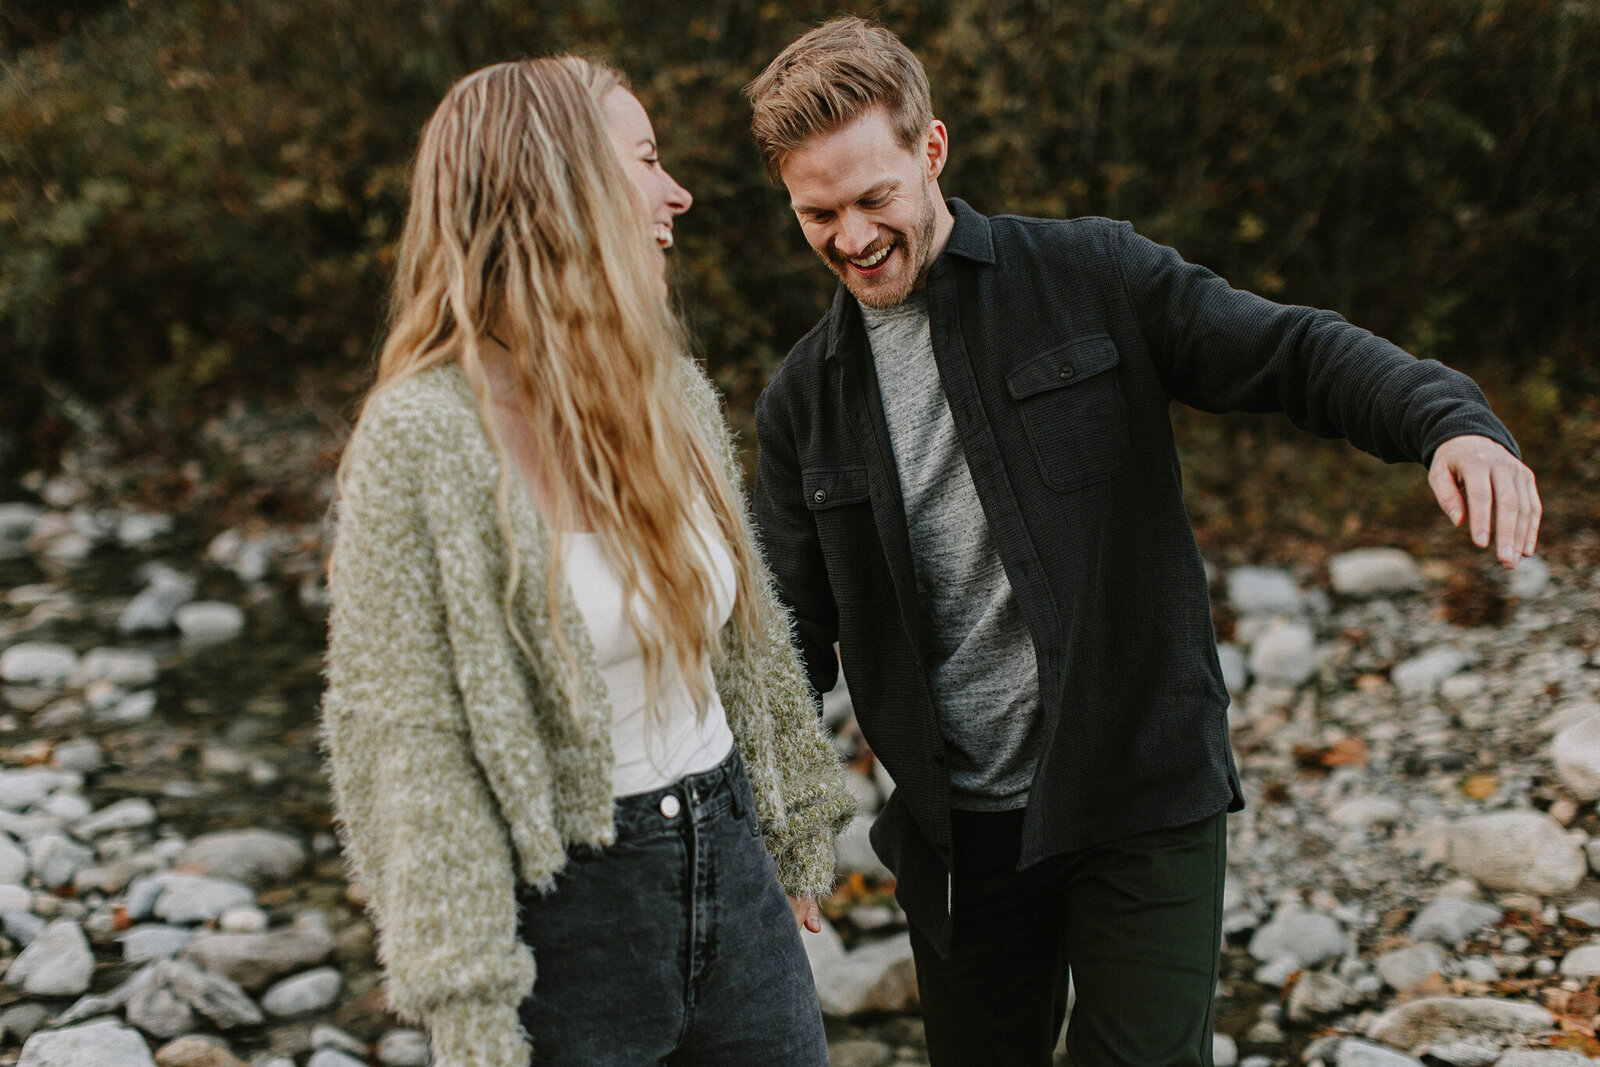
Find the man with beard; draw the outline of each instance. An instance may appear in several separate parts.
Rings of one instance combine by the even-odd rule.
[[[863,734],[898,785],[871,834],[910,922],[930,1058],[935,1065],[1047,1065],[1064,1016],[1069,969],[1079,997],[1066,1043],[1079,1067],[1211,1064],[1211,1007],[1218,971],[1226,812],[1241,807],[1201,559],[1188,524],[1167,407],[1173,399],[1207,410],[1280,410],[1312,433],[1342,437],[1385,460],[1422,462],[1442,509],[1509,568],[1535,548],[1541,511],[1533,477],[1474,383],[1438,363],[1420,361],[1330,312],[1282,306],[1236,289],[1116,221],[986,218],[938,189],[950,138],[932,111],[924,68],[892,33],[855,18],[835,19],[796,40],[749,87],[755,135],[770,175],[784,186],[807,241],[843,283],[823,320],[793,348],[758,402],[759,463],[754,512],[814,688],[835,684],[837,643]]]

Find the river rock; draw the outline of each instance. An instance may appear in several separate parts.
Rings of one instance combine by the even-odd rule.
[[[1600,974],[1600,942],[1593,942],[1571,949],[1563,959],[1560,966],[1560,973],[1569,978],[1587,979]]]
[[[194,937],[194,932],[186,927],[150,923],[136,926],[119,935],[117,939],[122,945],[124,963],[140,964],[159,959],[174,958],[185,949]]]
[[[335,1048],[361,1058],[366,1058],[369,1050],[367,1043],[336,1027],[320,1022],[312,1027],[310,1035],[311,1047],[315,1049],[326,1048]]]
[[[315,1051],[307,1062],[305,1067],[367,1067],[366,1061],[352,1056],[342,1051],[334,1049],[320,1049]]]
[[[70,647],[59,643],[40,641],[27,641],[12,645],[0,653],[0,680],[10,684],[55,687],[63,685],[76,671],[80,662],[77,653]]]
[[[133,797],[115,802],[77,822],[73,829],[80,838],[91,839],[110,833],[148,827],[156,822],[157,814],[153,804],[141,797]]]
[[[188,1035],[172,1041],[157,1050],[154,1057],[157,1067],[246,1067],[245,1063],[231,1053],[226,1044],[215,1038],[201,1035]]]
[[[1250,672],[1259,681],[1274,685],[1297,687],[1309,679],[1316,670],[1315,639],[1312,629],[1304,623],[1273,620],[1252,642],[1249,663]]]
[[[209,971],[224,976],[250,990],[263,988],[281,976],[306,968],[325,959],[335,948],[335,940],[320,913],[308,913],[299,917],[291,927],[262,934],[198,934],[184,954]]]
[[[887,1067],[894,1059],[894,1049],[882,1042],[868,1038],[849,1038],[828,1044],[829,1067]]]
[[[1468,874],[1487,887],[1545,895],[1568,892],[1579,884],[1587,867],[1581,835],[1574,836],[1549,815],[1531,811],[1503,811],[1464,819],[1449,828],[1448,862],[1454,868]]]
[[[30,868],[30,862],[25,851],[7,835],[0,835],[0,885],[25,885]]]
[[[87,799],[80,794],[67,792],[58,792],[50,794],[31,809],[34,814],[44,815],[56,820],[63,824],[72,824],[88,817],[94,809]]]
[[[252,934],[266,932],[271,922],[266,912],[255,906],[241,905],[230,909],[223,913],[217,921],[217,928],[223,933]]]
[[[135,512],[121,516],[117,522],[116,537],[118,544],[125,548],[141,548],[162,537],[170,535],[176,527],[173,518],[168,515],[155,513]]]
[[[1342,596],[1357,598],[1398,595],[1420,589],[1425,585],[1421,569],[1409,554],[1398,548],[1375,547],[1351,550],[1332,557],[1328,563],[1330,584],[1334,592]]]
[[[1562,1049],[1508,1049],[1495,1063],[1495,1067],[1593,1067],[1595,1061],[1581,1053]]]
[[[322,967],[281,980],[266,991],[261,1000],[262,1007],[273,1016],[288,1017],[313,1013],[329,1006],[337,999],[342,983],[341,975],[334,967]]]
[[[1561,730],[1551,741],[1549,752],[1557,776],[1568,791],[1581,801],[1588,801],[1600,798],[1600,714],[1582,720]]]
[[[106,682],[126,688],[136,688],[153,684],[158,677],[159,669],[155,656],[143,650],[102,647],[90,650],[74,673],[73,682],[81,687],[97,682]]]
[[[1561,914],[1563,918],[1589,928],[1600,928],[1600,900],[1590,899],[1576,902],[1561,909]]]
[[[822,966],[816,976],[820,1003],[825,1014],[844,1017],[870,1012],[897,1012],[915,1010],[918,1003],[915,972],[908,934],[900,934],[886,940],[870,944]]]
[[[1226,689],[1232,694],[1240,694],[1247,690],[1251,681],[1247,657],[1243,650],[1231,643],[1220,643],[1217,648],[1218,659]]]
[[[26,948],[43,932],[47,921],[29,911],[12,909],[0,914],[0,929],[17,947]]]
[[[255,894],[250,887],[232,880],[170,872],[155,879],[162,887],[153,907],[154,916],[175,924],[198,923],[214,919],[231,907],[255,903]]]
[[[16,1067],[156,1067],[147,1045],[136,1031],[113,1020],[103,1020],[80,1026],[35,1033],[23,1047]]]
[[[1410,931],[1412,938],[1420,942],[1429,941],[1452,947],[1478,930],[1499,921],[1504,915],[1500,909],[1483,903],[1451,897],[1439,897],[1427,904],[1414,918]]]
[[[15,959],[5,976],[6,983],[20,988],[29,995],[58,997],[77,996],[88,990],[94,970],[94,957],[82,929],[75,921],[61,919],[48,924]]]
[[[1344,953],[1348,947],[1348,939],[1340,923],[1329,915],[1296,907],[1286,907],[1280,909],[1269,922],[1256,931],[1249,944],[1249,952],[1258,960],[1269,962],[1286,959],[1294,961],[1296,968],[1312,967]]]
[[[1535,1004],[1496,998],[1431,997],[1401,1003],[1371,1020],[1365,1030],[1365,1036],[1419,1055],[1431,1046],[1473,1036],[1533,1034],[1553,1027],[1556,1021],[1549,1011]]]
[[[0,913],[12,911],[30,911],[32,907],[33,893],[20,883],[11,884],[0,884]]]
[[[1401,695],[1408,696],[1429,696],[1437,692],[1442,681],[1463,669],[1468,663],[1467,656],[1461,650],[1450,645],[1440,645],[1429,649],[1396,665],[1391,672],[1391,681]]]
[[[386,1067],[428,1067],[430,1056],[428,1037],[425,1031],[413,1029],[396,1029],[385,1032],[379,1039],[376,1052],[379,1063]]]
[[[107,722],[126,724],[138,723],[149,719],[153,714],[158,702],[157,694],[152,690],[144,690],[127,696],[114,702],[109,708],[98,715],[100,719]]]
[[[149,567],[146,571],[147,585],[128,604],[118,618],[118,631],[126,635],[167,631],[173,624],[174,615],[178,608],[192,600],[196,590],[195,579],[160,564]]]
[[[1548,565],[1543,559],[1536,557],[1528,557],[1522,559],[1509,575],[1507,589],[1511,596],[1523,599],[1529,599],[1541,596],[1550,586],[1550,573]]]
[[[1404,807],[1399,801],[1383,796],[1359,796],[1342,801],[1329,812],[1329,820],[1336,825],[1367,831],[1380,827],[1392,826],[1401,821],[1404,814]]]
[[[36,1002],[24,1001],[0,1011],[0,1036],[9,1042],[25,1042],[34,1033],[41,1029],[50,1019],[50,1013],[43,1005]]]
[[[126,1004],[126,1014],[128,1021],[145,1033],[159,1039],[171,1039],[195,1029],[198,1024],[198,1017],[193,1006],[172,986],[165,972],[157,969],[166,965],[169,960],[151,964],[142,975],[144,981],[136,981],[130,989]]]
[[[188,961],[180,959],[159,961],[149,966],[158,970],[159,976],[186,1002],[221,1030],[263,1022],[264,1015],[239,986],[223,977],[207,973]]]
[[[306,849],[297,839],[285,834],[261,829],[247,829],[203,834],[197,837],[179,854],[176,863],[185,868],[255,886],[288,880],[303,868],[307,859]]]
[[[1304,610],[1305,604],[1303,596],[1294,579],[1287,571],[1277,568],[1254,566],[1239,566],[1228,573],[1227,590],[1229,604],[1233,611],[1240,616],[1261,615],[1298,615]]]
[[[10,546],[23,546],[29,539],[38,523],[45,513],[44,509],[36,505],[22,502],[0,502],[0,542]]]
[[[1347,1002],[1354,999],[1351,989],[1334,974],[1317,971],[1309,971],[1302,974],[1290,993],[1287,1010],[1289,1019],[1298,1024],[1305,1025],[1320,1017],[1335,1014],[1343,1010]]]
[[[1385,953],[1377,958],[1375,965],[1378,973],[1387,985],[1399,992],[1410,992],[1418,988],[1429,976],[1442,970],[1448,958],[1445,952],[1435,944],[1425,942]]]
[[[0,808],[17,811],[33,806],[57,789],[74,789],[82,785],[80,776],[42,768],[25,768],[0,771]]]
[[[27,845],[31,871],[47,888],[56,888],[70,885],[79,871],[93,864],[95,860],[95,851],[56,833],[46,833],[31,839]]]
[[[206,644],[222,642],[235,638],[243,632],[246,620],[244,613],[237,605],[220,601],[199,601],[186,604],[175,611],[174,621],[186,641],[195,644]]]

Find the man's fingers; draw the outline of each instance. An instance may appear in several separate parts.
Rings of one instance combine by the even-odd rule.
[[[1455,526],[1459,526],[1465,515],[1465,505],[1458,488],[1452,471],[1445,464],[1439,463],[1431,467],[1428,476],[1428,480],[1441,508]]]
[[[1494,496],[1492,481],[1487,469],[1482,467],[1476,467],[1463,474],[1469,530],[1473,543],[1480,548],[1488,547],[1490,540]]]
[[[1496,555],[1504,566],[1511,568],[1520,560],[1525,527],[1521,523],[1521,501],[1516,481],[1516,470],[1501,467],[1495,469],[1491,474],[1494,538]]]
[[[1523,547],[1524,555],[1533,556],[1537,547],[1539,531],[1542,519],[1542,502],[1538,494],[1536,477],[1531,470],[1526,473],[1525,483],[1529,498],[1530,521],[1528,534]]]

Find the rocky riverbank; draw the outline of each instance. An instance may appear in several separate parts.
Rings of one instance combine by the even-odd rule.
[[[44,493],[44,502],[0,506],[0,1063],[258,1067],[425,1064],[425,1038],[387,1013],[372,958],[372,934],[337,857],[314,735],[322,609],[321,530],[314,526],[242,526],[202,542],[168,516],[87,506]],[[1249,808],[1232,818],[1217,1047],[1219,1065],[1574,1064],[1600,1053],[1600,816],[1600,571],[1589,563],[1529,561],[1506,580],[1389,549],[1339,555],[1324,569],[1231,568],[1213,575],[1233,737]],[[836,1064],[869,1067],[925,1063],[907,937],[863,830],[893,784],[856,740],[846,694],[832,694],[827,709],[864,812],[840,846],[841,884],[824,935],[808,938]]]

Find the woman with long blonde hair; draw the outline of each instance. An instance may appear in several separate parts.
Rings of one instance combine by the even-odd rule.
[[[713,388],[692,361],[666,297],[663,252],[691,196],[661,168],[648,115],[613,70],[572,56],[489,66],[454,85],[426,126],[416,158],[386,345],[341,468],[323,731],[346,858],[370,900],[391,1007],[429,1026],[438,1067],[544,1064],[826,1064],[828,1055],[796,922],[817,929],[815,900],[832,886],[834,837],[854,809],[747,527],[734,453]]]

